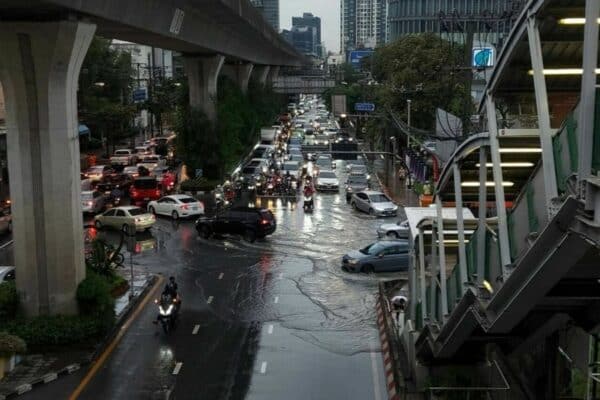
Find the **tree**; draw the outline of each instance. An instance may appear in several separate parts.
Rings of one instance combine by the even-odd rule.
[[[135,114],[135,107],[130,104],[131,93],[133,85],[133,73],[130,54],[113,49],[110,40],[95,37],[91,44],[83,64],[79,80],[79,114],[82,121],[89,126],[93,135],[99,138],[105,138],[106,152],[110,153],[109,145],[113,145],[121,139],[132,135],[131,122]]]
[[[172,120],[172,113],[175,109],[179,96],[178,83],[175,79],[161,75],[153,80],[151,87],[151,92],[148,99],[143,106],[156,118],[156,125],[158,126],[160,134],[162,135],[163,127],[164,122],[168,122]]]
[[[431,130],[435,127],[435,109],[441,108],[459,116],[463,121],[463,126],[468,127],[473,108],[469,82],[465,81],[465,74],[454,66],[462,65],[463,53],[462,47],[442,39],[438,35],[431,33],[405,36],[386,46],[376,49],[372,62],[372,77],[380,83],[379,98],[384,106],[396,111],[406,111],[406,100],[412,99],[411,125],[419,128]]]

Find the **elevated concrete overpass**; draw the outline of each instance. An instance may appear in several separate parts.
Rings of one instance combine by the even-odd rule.
[[[247,0],[5,0],[0,3],[0,79],[5,91],[8,158],[11,191],[15,261],[17,269],[17,288],[25,311],[31,315],[76,312],[75,294],[78,283],[84,278],[83,239],[77,111],[77,91],[80,69],[92,39],[97,32],[104,36],[179,51],[184,55],[190,90],[190,105],[203,110],[209,118],[214,119],[218,77],[221,73],[233,78],[244,91],[252,74],[260,83],[270,83],[277,76],[280,66],[300,66],[303,58],[272,29]]]

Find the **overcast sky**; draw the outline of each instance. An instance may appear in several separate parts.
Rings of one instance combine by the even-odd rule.
[[[280,0],[280,25],[281,29],[291,29],[291,18],[294,16],[301,16],[305,12],[309,12],[321,18],[322,30],[322,39],[325,43],[327,51],[339,52],[340,42],[340,0]]]

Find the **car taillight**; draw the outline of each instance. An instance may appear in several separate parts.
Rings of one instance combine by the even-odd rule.
[[[135,222],[141,222],[141,218],[135,218]]]
[[[92,201],[88,201],[87,204],[87,205],[91,207],[93,204],[93,202]]]
[[[188,205],[186,204],[182,204],[180,208],[183,210],[188,210]]]
[[[160,196],[161,193],[159,189],[156,189],[155,191],[155,195],[158,196]]]
[[[203,210],[204,208],[204,203],[202,202],[198,202],[199,208],[200,206]]]
[[[269,220],[266,219],[262,219],[260,222],[260,224],[265,225],[269,224]]]

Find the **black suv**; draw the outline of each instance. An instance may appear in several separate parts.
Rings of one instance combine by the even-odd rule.
[[[214,234],[218,235],[225,234],[242,234],[247,241],[252,242],[257,238],[262,238],[275,232],[276,228],[276,221],[274,216],[271,211],[263,208],[235,207],[223,211],[216,216],[211,218],[203,217],[197,220],[196,224],[196,228],[199,234],[205,238],[209,238]]]

